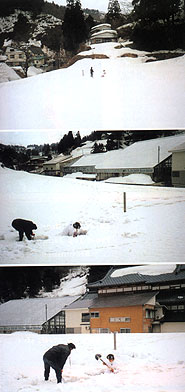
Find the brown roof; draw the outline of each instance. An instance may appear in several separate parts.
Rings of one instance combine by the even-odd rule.
[[[90,308],[94,308],[115,307],[122,307],[131,306],[144,305],[148,303],[156,294],[157,296],[157,292],[149,292],[151,293],[131,294],[118,294],[110,296],[103,296],[99,297],[93,301],[93,303],[88,307]]]

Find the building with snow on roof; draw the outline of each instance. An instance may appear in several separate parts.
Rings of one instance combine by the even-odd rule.
[[[155,332],[185,332],[185,265],[180,265],[176,266],[172,265],[145,265],[147,266],[125,267],[115,267],[111,268],[103,279],[88,285],[88,290],[99,293],[97,297],[90,306],[89,310],[92,315],[90,319],[91,332],[99,333],[102,332],[138,333]]]
[[[172,154],[171,150],[180,144],[185,142],[185,132],[178,135],[147,140],[134,143],[123,149],[115,150],[104,153],[92,154],[82,157],[74,163],[65,166],[64,171],[64,175],[67,174],[76,173],[80,172],[87,175],[93,175],[97,181],[105,180],[115,178],[117,183],[122,183],[125,177],[125,183],[129,182],[128,176],[133,175],[147,175],[151,181],[147,181],[151,186],[152,182],[159,183],[163,185],[172,185]],[[137,176],[137,183],[141,185],[144,177],[140,176],[140,181]]]
[[[46,175],[55,176],[63,176],[63,172],[64,168],[66,165],[70,165],[80,158],[80,156],[79,156],[65,155],[61,154],[56,157],[48,161],[43,164],[43,170],[42,174]]]
[[[90,40],[90,44],[95,44],[107,42],[117,42],[118,38],[118,35],[116,30],[112,30],[111,27],[111,25],[107,23],[103,23],[105,24],[100,24],[95,26],[91,28],[90,35],[91,33]]]
[[[171,150],[172,154],[172,185],[175,187],[185,187],[185,142],[175,147]]]
[[[53,333],[57,334],[65,333],[65,307],[74,301],[79,297],[77,296],[65,296],[61,298],[32,298],[12,300],[9,301],[0,305],[0,333],[9,333],[17,331],[28,331],[40,333]]]

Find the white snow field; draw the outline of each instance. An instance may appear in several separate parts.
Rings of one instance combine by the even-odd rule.
[[[185,129],[185,117],[184,113],[185,99],[185,75],[184,71],[185,55],[170,60],[146,62],[146,53],[133,50],[127,47],[119,48],[119,43],[93,44],[90,51],[80,53],[84,56],[97,53],[104,54],[110,57],[106,59],[95,59],[85,58],[78,61],[69,67],[24,79],[0,84],[0,130],[35,129],[58,129],[76,131],[112,130],[163,129]],[[120,56],[132,53],[137,54],[138,58],[124,57]],[[90,77],[90,69],[92,65],[94,70],[94,78]]]
[[[93,391],[103,392],[184,392],[184,381],[185,363],[184,354],[185,334],[181,333],[175,334],[171,333],[167,334],[116,334],[117,349],[114,350],[113,334],[45,335],[39,335],[27,332],[16,332],[9,335],[0,335],[1,356],[0,371],[0,384],[2,392],[58,392],[62,391],[69,392],[95,392]],[[72,342],[77,346],[68,358],[64,367],[63,376],[63,383],[57,384],[54,370],[51,369],[49,381],[44,381],[42,356],[51,346],[63,343],[66,344]],[[113,353],[116,359],[117,367],[115,373],[110,373],[103,364],[95,359],[96,353],[101,353],[104,359],[108,353]]]
[[[41,265],[46,263],[51,265],[62,264],[71,265],[108,264],[139,264],[155,262],[176,263],[184,262],[185,246],[185,190],[181,188],[166,188],[154,186],[140,185],[111,184],[103,182],[94,182],[69,178],[60,178],[37,175],[0,167],[1,202],[0,207],[1,216],[0,225],[0,264],[24,264]],[[18,241],[18,232],[12,228],[11,223],[16,218],[32,220],[38,228],[35,232],[35,239],[30,241],[25,238],[22,242]],[[87,230],[87,235],[75,237],[62,236],[62,232],[69,222],[81,221],[82,228]],[[123,192],[126,192],[127,212],[123,211]]]

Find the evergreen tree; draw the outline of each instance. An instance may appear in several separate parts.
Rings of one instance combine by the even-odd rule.
[[[140,19],[144,22],[147,23],[155,22],[159,20],[162,20],[169,23],[170,19],[173,23],[174,22],[174,18],[176,14],[180,11],[181,4],[181,0],[133,0],[132,4],[134,5],[134,14],[136,19]]]
[[[137,48],[147,50],[171,49],[175,49],[179,47],[185,48],[184,47],[185,42],[184,37],[184,28],[185,30],[184,20],[182,19],[183,11],[183,4],[181,0],[133,0],[132,3],[134,7],[133,12],[133,16],[136,21],[135,27],[131,38],[137,46]]]
[[[87,37],[87,31],[83,12],[81,8],[81,2],[78,0],[77,1],[71,0],[67,0],[67,5],[64,17],[63,27],[64,41],[64,48],[69,51],[76,53],[77,50],[79,46]]]
[[[59,155],[61,153],[66,154],[70,153],[70,152],[74,146],[75,145],[75,141],[73,135],[74,134],[70,131],[66,136],[66,133],[60,141],[58,145],[58,151]]]
[[[105,152],[105,149],[103,144],[101,143],[99,143],[95,142],[93,147],[91,151],[92,154],[98,153],[102,153]]]
[[[110,23],[113,26],[119,25],[119,23],[121,19],[121,10],[120,5],[118,1],[119,0],[109,0],[108,7],[108,11],[106,15],[106,22]]]

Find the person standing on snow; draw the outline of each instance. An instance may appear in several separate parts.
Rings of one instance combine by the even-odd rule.
[[[44,355],[43,357],[44,365],[44,377],[46,381],[49,379],[50,369],[51,366],[55,371],[57,380],[57,384],[62,382],[62,373],[64,365],[66,361],[72,350],[72,349],[76,349],[75,345],[72,343],[68,343],[67,345],[61,344],[54,346],[47,351]]]
[[[92,67],[90,69],[90,76],[93,77],[94,71]]]
[[[74,222],[76,223],[71,224],[73,223],[70,224],[63,230],[62,235],[67,236],[71,236],[75,237],[79,235],[84,235],[88,232],[86,230],[82,230],[81,227],[80,223],[78,222]]]

